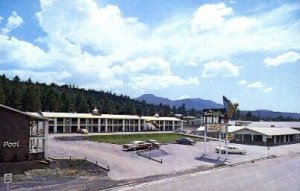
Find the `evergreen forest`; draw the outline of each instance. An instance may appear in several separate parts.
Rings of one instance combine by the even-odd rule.
[[[75,85],[59,85],[52,83],[49,85],[37,82],[34,84],[30,78],[26,81],[21,81],[17,75],[12,79],[7,78],[4,74],[0,76],[0,103],[23,111],[35,112],[39,111],[66,112],[89,113],[96,107],[100,113],[113,114],[140,115],[154,115],[157,113],[161,116],[172,116],[176,113],[180,113],[184,115],[199,115],[200,112],[193,109],[187,111],[184,104],[180,107],[176,108],[169,108],[171,106],[159,104],[160,105],[148,104],[132,99],[128,96],[124,95],[120,95],[110,92],[98,91],[90,89],[86,90],[81,88],[75,87]]]

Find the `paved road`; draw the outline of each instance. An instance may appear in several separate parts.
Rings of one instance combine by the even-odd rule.
[[[172,174],[204,166],[207,167],[211,167],[224,161],[225,154],[219,159],[217,153],[215,153],[214,148],[218,146],[218,142],[212,141],[207,143],[207,153],[206,157],[202,157],[203,149],[203,143],[199,142],[194,146],[190,146],[173,144],[163,145],[160,150],[154,151],[156,153],[152,153],[152,157],[158,160],[163,159],[163,164],[152,161],[139,156],[133,152],[123,152],[121,145],[110,144],[87,141],[58,141],[53,138],[60,135],[49,135],[49,156],[56,158],[68,158],[72,155],[72,158],[83,158],[87,157],[89,161],[93,162],[97,161],[101,165],[105,166],[109,165],[111,169],[109,176],[114,180],[118,180],[135,178],[139,178],[163,174]],[[242,148],[247,150],[247,155],[229,155],[226,164],[231,164],[243,162],[268,156],[266,147],[261,146],[239,145]],[[276,147],[272,147],[270,150],[270,155],[285,155],[291,153],[296,153],[300,151],[300,144],[293,144],[291,145],[284,145]]]
[[[290,154],[290,155],[282,157],[260,161],[253,163],[248,163],[233,167],[227,167],[190,175],[185,175],[185,176],[152,182],[130,187],[119,189],[122,190],[145,191],[160,190],[164,191],[173,190],[188,190],[190,191],[195,190],[199,191],[204,190],[216,191],[223,190],[231,190],[229,191],[239,190],[274,191],[279,191],[283,190],[288,191],[300,191],[300,154]]]

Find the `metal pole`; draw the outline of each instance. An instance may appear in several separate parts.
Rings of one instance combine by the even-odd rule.
[[[225,148],[226,154],[225,158],[227,161],[228,157],[228,123],[225,123]]]
[[[219,158],[221,158],[221,133],[219,133]]]
[[[206,152],[206,148],[207,134],[207,124],[205,124],[204,138],[204,145],[203,156],[205,156]]]

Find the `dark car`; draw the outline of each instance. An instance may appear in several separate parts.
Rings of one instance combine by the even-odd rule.
[[[177,139],[176,142],[178,144],[192,145],[196,143],[193,139],[189,138],[179,138],[181,139]]]

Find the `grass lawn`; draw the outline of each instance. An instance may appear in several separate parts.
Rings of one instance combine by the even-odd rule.
[[[178,134],[172,133],[154,133],[152,134],[134,134],[114,135],[93,135],[89,136],[89,140],[92,141],[109,143],[116,144],[126,144],[131,142],[132,141],[144,141],[148,139],[152,139],[156,140],[161,143],[174,143],[176,140],[177,139],[184,137],[189,137]],[[204,141],[202,140],[204,139],[191,137],[193,140],[200,141]]]

